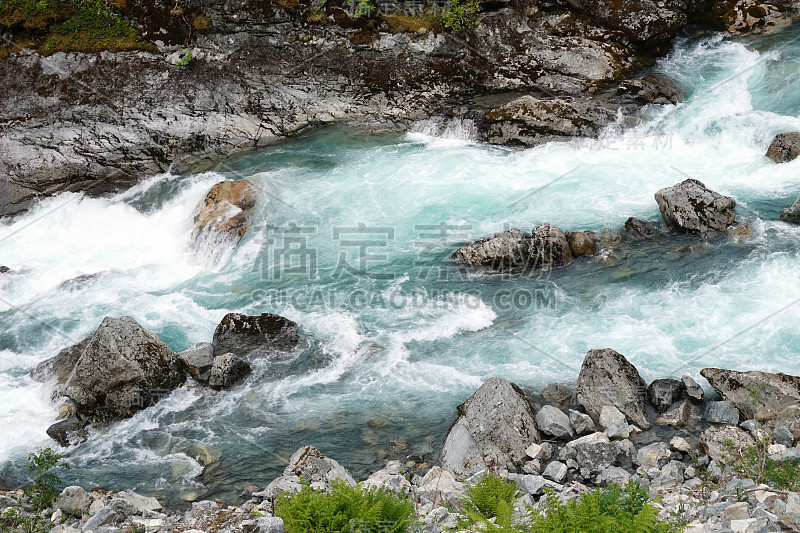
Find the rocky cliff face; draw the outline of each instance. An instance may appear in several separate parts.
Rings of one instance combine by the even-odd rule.
[[[343,0],[188,0],[179,4],[157,0],[128,0],[122,11],[144,38],[154,43],[154,51],[92,54],[58,53],[45,58],[30,50],[19,50],[0,62],[0,162],[0,216],[22,212],[38,197],[74,189],[98,195],[126,188],[142,178],[169,169],[206,168],[235,151],[262,146],[314,126],[341,121],[376,127],[406,128],[409,122],[435,114],[483,116],[488,110],[471,100],[478,95],[516,91],[543,97],[555,95],[589,96],[631,75],[666,48],[664,44],[699,13],[709,13],[704,0],[634,9],[634,4],[581,1],[566,3],[519,0],[495,3],[476,28],[453,33],[440,29],[422,16],[405,25],[402,18],[379,13],[355,19]]]

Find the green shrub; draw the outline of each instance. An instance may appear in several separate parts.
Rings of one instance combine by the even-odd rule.
[[[358,18],[365,15],[370,16],[375,8],[371,0],[348,0],[349,5],[354,8],[354,17]]]
[[[549,492],[543,507],[531,520],[530,529],[531,533],[679,533],[685,528],[678,522],[657,519],[659,510],[650,500],[647,489],[637,482],[629,481],[623,489],[618,484],[610,484],[606,487],[594,490],[566,503],[561,502],[555,493]]]
[[[483,17],[481,10],[480,0],[449,0],[446,8],[442,16],[442,21],[445,28],[452,31],[458,31],[464,29],[470,29],[476,26]]]
[[[794,459],[778,462],[771,459],[767,459],[763,482],[771,487],[795,492],[800,491],[800,459]]]
[[[327,492],[315,490],[306,485],[298,493],[285,493],[278,498],[275,505],[275,515],[283,519],[286,533],[350,533],[354,531],[371,531],[377,528],[383,532],[399,533],[409,531],[415,520],[414,505],[408,496],[395,493],[384,487],[367,489],[357,486],[352,486],[337,480]]]
[[[503,478],[493,472],[488,472],[484,475],[467,485],[466,492],[465,510],[478,514],[484,518],[489,519],[497,517],[505,507],[511,507],[516,498],[518,488],[515,482]]]

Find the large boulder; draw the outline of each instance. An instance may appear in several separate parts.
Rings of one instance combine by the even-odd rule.
[[[576,461],[583,474],[597,474],[607,468],[614,465],[617,459],[622,453],[620,449],[616,444],[611,442],[608,436],[605,433],[597,432],[571,441],[566,444],[566,456]]]
[[[131,416],[136,412],[156,402],[183,383],[186,377],[185,368],[174,352],[154,335],[148,332],[131,317],[125,316],[119,318],[106,317],[86,346],[64,386],[63,393],[75,403],[78,418],[97,424]]]
[[[741,414],[744,420],[753,419],[770,427],[784,425],[790,429],[795,439],[800,438],[800,377],[783,374],[766,373],[758,371],[740,372],[715,368],[702,369],[701,374],[722,397],[733,404]]]
[[[211,343],[203,342],[194,345],[184,351],[177,354],[180,359],[182,360],[191,376],[197,381],[204,384],[208,382],[209,377],[214,361],[214,348]]]
[[[195,218],[195,227],[193,231],[193,237],[196,241],[201,235],[206,235],[210,233],[218,233],[228,236],[233,242],[238,243],[248,230],[251,216],[257,200],[257,188],[254,182],[247,180],[235,181],[225,181],[215,184],[209,191],[200,205],[198,213]]]
[[[355,481],[348,471],[335,460],[328,458],[313,446],[305,446],[298,449],[292,456],[281,477],[277,478],[270,483],[265,490],[267,495],[274,498],[284,492],[298,490],[305,484],[310,484],[312,488],[325,490],[329,489],[334,481],[338,480],[350,485],[355,485]]]
[[[789,162],[800,156],[800,132],[790,132],[786,133],[781,133],[776,136],[770,145],[766,154],[767,157],[777,163]]]
[[[213,389],[220,390],[229,388],[243,379],[251,372],[251,366],[245,361],[231,353],[228,353],[223,355],[215,357],[210,372],[208,384]]]
[[[800,197],[798,197],[790,208],[783,209],[780,215],[780,219],[783,221],[794,224],[800,224]]]
[[[539,430],[548,435],[558,438],[569,438],[574,435],[574,431],[571,425],[569,418],[561,409],[548,405],[544,405],[536,414],[535,421]]]
[[[497,272],[526,269],[530,262],[530,235],[518,229],[511,229],[495,235],[460,247],[450,256],[456,264],[469,266]]]
[[[570,5],[587,13],[591,18],[604,27],[622,32],[632,40],[646,47],[653,47],[665,44],[677,35],[680,30],[687,24],[688,20],[686,9],[688,2],[658,2],[654,0],[626,0],[611,2],[604,0],[568,0]]]
[[[727,197],[710,190],[700,181],[692,179],[688,179],[678,184],[661,190],[654,194],[664,220],[669,228],[677,232],[695,234],[706,236],[726,229],[734,223],[736,202],[733,198]]]
[[[562,229],[551,224],[544,224],[533,227],[531,234],[531,243],[530,252],[532,265],[541,269],[548,270],[567,265],[573,261],[573,257],[570,246],[565,233]]]
[[[222,320],[215,330],[213,337],[213,343],[214,353],[223,354],[230,353],[243,357],[263,354],[276,351],[288,351],[296,347],[300,340],[297,323],[278,315],[266,313],[257,316],[252,316],[236,313],[229,313]]]
[[[754,439],[750,433],[738,427],[730,425],[711,426],[700,434],[700,443],[708,456],[712,459],[730,460],[731,458],[736,456],[747,447],[755,443]]]
[[[538,99],[529,95],[525,95],[489,112],[485,117],[484,141],[495,144],[506,144],[526,146],[534,146],[552,141],[562,141],[580,137],[597,137],[603,128],[615,122],[617,110],[590,100],[575,100],[567,98]]]
[[[611,349],[589,350],[584,360],[578,377],[577,396],[578,402],[597,420],[604,406],[611,405],[616,407],[641,429],[648,429],[650,425],[646,411],[646,384],[634,366],[622,355]]]
[[[66,382],[76,365],[81,355],[91,340],[90,336],[72,346],[68,347],[62,350],[55,356],[39,363],[32,374],[32,379],[39,382],[45,382],[51,380],[55,380],[57,384],[62,385]]]
[[[458,407],[459,416],[450,430],[443,447],[441,461],[442,467],[462,478],[478,467],[489,466],[498,466],[517,473],[527,459],[525,451],[530,444],[539,442],[540,438],[532,408],[524,393],[515,385],[502,378],[490,378],[469,399]]]

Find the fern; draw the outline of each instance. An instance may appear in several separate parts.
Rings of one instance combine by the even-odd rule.
[[[503,478],[493,472],[488,472],[468,485],[466,491],[466,503],[465,507],[468,513],[472,512],[481,516],[487,520],[498,516],[501,505],[505,503],[505,507],[511,508],[513,503],[516,499],[518,488],[515,482]]]

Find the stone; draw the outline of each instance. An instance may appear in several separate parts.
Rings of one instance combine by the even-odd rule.
[[[543,450],[542,446],[537,443],[533,443],[525,450],[525,454],[532,459],[538,459]]]
[[[633,217],[629,217],[623,225],[624,234],[625,234],[630,238],[641,240],[639,239],[651,239],[656,232],[654,226],[649,222]]]
[[[574,432],[571,426],[568,416],[562,411],[556,407],[544,405],[535,416],[535,421],[538,428],[543,433],[559,438],[568,438],[573,436]]]
[[[54,379],[58,384],[63,385],[67,380],[74,369],[81,355],[89,343],[92,337],[88,337],[73,345],[62,350],[55,356],[39,363],[32,374],[32,379],[39,382],[44,382]]]
[[[457,264],[497,272],[524,270],[530,267],[530,235],[518,229],[512,229],[495,235],[460,247],[452,254],[451,259]]]
[[[212,366],[214,362],[214,348],[211,343],[204,342],[195,344],[188,349],[177,354],[179,358],[183,361],[190,375],[197,381],[201,383],[207,383],[208,381]]]
[[[584,360],[578,377],[577,398],[588,414],[598,418],[603,406],[613,405],[629,418],[634,424],[643,429],[649,429],[650,425],[645,407],[646,399],[646,385],[636,369],[624,356],[611,349],[589,350]]]
[[[677,427],[681,427],[687,425],[692,417],[692,406],[689,400],[683,400],[685,401],[676,402],[665,411],[657,420],[659,423],[671,425]]]
[[[594,256],[597,252],[597,245],[594,240],[592,232],[582,231],[578,232],[566,231],[566,237],[570,247],[571,252],[574,257],[587,256]]]
[[[679,400],[685,388],[684,382],[673,379],[657,379],[650,383],[647,389],[648,398],[659,412],[665,412],[670,405]]]
[[[242,522],[242,529],[243,533],[284,533],[284,521],[279,517],[269,516],[267,517],[260,517],[256,519]]]
[[[661,464],[666,462],[671,456],[668,446],[662,442],[656,442],[639,449],[635,457],[635,463],[640,466],[648,468],[661,468]]]
[[[675,450],[680,452],[690,454],[693,450],[692,446],[684,438],[679,436],[674,436],[670,441],[670,447]]]
[[[539,443],[541,439],[537,428],[533,411],[529,402],[525,395],[517,386],[502,378],[490,378],[465,402],[458,407],[459,416],[447,435],[441,454],[441,464],[444,469],[460,477],[468,475],[474,468],[489,465],[497,465],[512,472],[519,472],[527,458],[525,451],[531,443]]]
[[[567,265],[573,261],[572,253],[565,234],[562,229],[551,224],[543,224],[534,227],[531,232],[530,249],[531,266],[545,270],[549,270]]]
[[[708,236],[716,232],[724,231],[734,223],[736,202],[733,198],[727,197],[710,190],[700,180],[688,179],[678,184],[661,190],[655,193],[655,198],[665,222],[670,229],[677,232]]]
[[[672,80],[661,74],[648,74],[641,79],[633,80],[626,80],[621,83],[616,91],[620,94],[625,94],[630,95],[638,102],[644,104],[676,104],[682,102],[685,96],[685,92]]]
[[[74,515],[75,514],[80,515],[88,511],[92,501],[90,496],[84,489],[79,486],[68,486],[62,491],[55,504],[56,508],[67,512]]]
[[[86,429],[87,421],[80,419],[75,415],[73,415],[52,425],[46,430],[47,435],[64,447],[84,441],[88,436]]]
[[[795,201],[791,207],[782,210],[780,216],[780,220],[789,223],[796,224],[800,224],[800,195]]]
[[[602,428],[606,429],[612,426],[625,425],[627,424],[627,420],[624,414],[619,411],[614,405],[606,405],[601,408],[599,419],[599,423]]]
[[[222,354],[231,353],[240,357],[250,357],[276,351],[292,351],[300,342],[297,323],[275,314],[264,313],[259,316],[252,316],[236,313],[228,313],[216,328],[213,337],[214,353]]]
[[[628,439],[628,438],[635,428],[635,426],[629,425],[625,422],[624,424],[612,425],[606,428],[605,432],[611,440],[615,440]]]
[[[355,485],[355,481],[348,471],[335,460],[327,457],[313,446],[304,446],[297,450],[290,459],[289,465],[284,469],[283,476],[296,476],[305,480],[309,483],[320,483],[327,489],[334,480],[339,480],[351,485]]]
[[[457,506],[461,503],[465,494],[465,489],[464,485],[456,480],[454,476],[450,473],[437,466],[433,466],[419,482],[415,489],[415,494],[420,500],[431,502],[434,506],[447,504]]]
[[[591,474],[596,474],[608,467],[613,465],[621,453],[619,447],[612,443],[606,434],[598,432],[574,440],[567,443],[566,448],[570,454],[574,456],[574,460],[579,464],[581,471],[585,471]]]
[[[96,425],[131,416],[136,412],[158,401],[184,382],[186,375],[183,365],[174,352],[154,335],[146,331],[133,318],[125,316],[117,319],[106,316],[78,360],[73,371],[64,386],[63,392],[75,404],[77,417]]]
[[[791,161],[800,156],[800,132],[789,132],[777,134],[771,143],[766,153],[766,157],[777,163],[782,163]]]
[[[734,425],[738,425],[739,421],[739,412],[731,402],[725,401],[712,401],[706,403],[704,415],[704,420],[713,423],[727,424]]]
[[[674,481],[678,484],[683,482],[684,478],[684,468],[682,463],[675,460],[671,460],[661,468],[661,476],[664,478],[669,479]]]
[[[156,498],[143,496],[136,493],[130,490],[127,490],[115,493],[113,499],[121,500],[132,506],[140,513],[147,511],[159,511],[163,508]]]
[[[209,375],[208,385],[215,390],[220,390],[230,388],[251,373],[251,367],[247,362],[231,353],[228,353],[214,358],[212,366]]]
[[[251,180],[227,181],[216,183],[209,191],[199,206],[198,213],[195,218],[195,225],[191,238],[196,242],[203,238],[209,238],[209,234],[219,233],[228,237],[234,244],[239,242],[248,230],[257,199],[257,185]]]
[[[99,510],[89,518],[83,526],[83,531],[91,531],[106,525],[116,524],[124,520],[124,516],[112,507],[106,506]]]
[[[546,386],[542,391],[542,396],[547,402],[560,407],[564,407],[568,405],[572,402],[575,395],[575,390],[574,386],[566,384],[554,383]]]
[[[566,478],[568,471],[566,464],[558,461],[554,461],[549,463],[542,474],[543,477],[557,483],[563,483]]]
[[[726,528],[731,528],[731,521],[736,520],[741,520],[749,518],[749,510],[747,502],[737,502],[726,507],[722,513],[722,525]]]
[[[712,459],[725,459],[729,458],[731,454],[743,449],[747,446],[754,444],[755,440],[748,432],[735,426],[723,425],[725,426],[713,426],[707,429],[700,434],[700,442],[707,455]],[[731,443],[732,450],[726,443]]]
[[[781,444],[790,449],[793,445],[795,440],[791,431],[784,425],[781,425],[774,428],[771,433],[771,442],[778,444]]]
[[[649,47],[654,47],[666,43],[676,36],[688,20],[688,5],[676,3],[668,4],[658,3],[653,0],[641,0],[634,3],[620,2],[606,2],[602,0],[571,0],[570,5],[576,7],[605,27],[622,32],[633,41],[639,43],[645,43]]]
[[[362,487],[385,487],[395,492],[406,494],[411,491],[411,484],[403,474],[403,468],[399,461],[390,461],[385,468],[377,471],[370,475],[365,481],[361,482]]]
[[[574,430],[579,435],[596,432],[596,428],[592,419],[589,415],[570,409],[569,412],[569,417],[570,423]]]
[[[686,392],[688,396],[692,401],[697,402],[703,402],[704,398],[704,391],[691,376],[686,375],[681,378],[681,380],[685,387]]]
[[[615,466],[609,466],[605,468],[598,474],[597,479],[598,484],[616,483],[622,486],[626,484],[631,477],[631,474],[623,468]]]
[[[547,481],[543,476],[537,475],[529,475],[509,474],[508,479],[516,482],[520,489],[527,494],[533,496],[537,496],[543,493],[543,488],[547,485]]]
[[[791,432],[795,439],[800,438],[800,377],[783,374],[766,373],[757,371],[741,372],[711,368],[706,368],[700,372],[721,396],[736,407],[744,419],[753,419],[772,427],[784,424]]]

